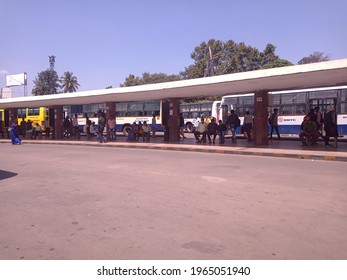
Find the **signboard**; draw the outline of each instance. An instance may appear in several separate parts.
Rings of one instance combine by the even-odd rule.
[[[22,74],[6,75],[6,87],[16,86],[20,86],[27,85],[27,73],[20,73]]]

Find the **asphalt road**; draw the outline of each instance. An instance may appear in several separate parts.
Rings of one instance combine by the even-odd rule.
[[[201,153],[95,147],[47,145],[20,145],[1,144],[0,183],[0,259],[178,259],[347,259],[347,212],[346,163],[336,162]]]

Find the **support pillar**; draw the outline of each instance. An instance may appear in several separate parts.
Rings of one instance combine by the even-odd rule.
[[[261,91],[256,91],[254,95],[254,104],[255,108],[254,117],[254,141],[255,145],[268,145],[268,111],[267,111],[269,99],[268,101],[268,91],[263,90]]]
[[[180,104],[179,99],[170,99],[169,102],[169,116],[168,120],[169,134],[169,142],[176,142],[180,140]]]
[[[115,103],[113,102],[107,102],[106,105],[106,126],[107,140],[110,140],[110,129],[108,125],[108,122],[107,122],[111,115],[115,116]]]
[[[63,139],[63,121],[64,119],[63,106],[55,106],[54,109],[54,123],[53,132],[52,136],[57,140],[59,140]]]

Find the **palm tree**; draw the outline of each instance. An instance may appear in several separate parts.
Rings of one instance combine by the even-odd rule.
[[[73,73],[68,71],[64,73],[64,74],[61,78],[61,87],[63,88],[63,92],[65,93],[70,92],[76,92],[78,88],[80,85],[77,80],[77,79],[73,74]]]

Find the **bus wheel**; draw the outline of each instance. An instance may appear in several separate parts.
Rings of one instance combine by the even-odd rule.
[[[193,132],[194,128],[193,124],[191,123],[187,123],[186,126],[186,130],[189,132]]]
[[[122,130],[124,135],[127,136],[128,134],[132,129],[133,128],[129,125],[125,125]]]

